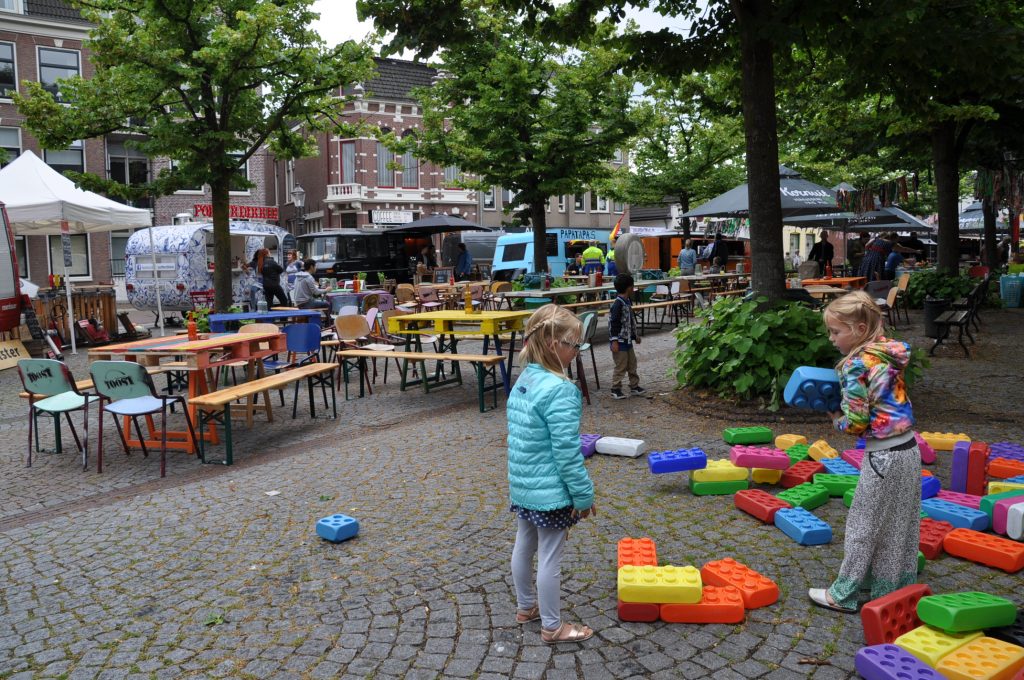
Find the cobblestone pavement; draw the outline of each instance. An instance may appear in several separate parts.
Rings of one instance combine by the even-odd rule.
[[[863,642],[858,618],[813,608],[806,596],[807,587],[826,585],[839,566],[846,509],[835,499],[817,513],[837,531],[832,545],[804,548],[734,509],[731,497],[693,497],[683,475],[651,476],[644,460],[597,456],[587,464],[596,484],[599,514],[572,530],[562,569],[565,617],[595,627],[598,635],[581,645],[544,646],[536,623],[516,626],[509,563],[515,524],[506,504],[504,409],[478,415],[473,386],[400,394],[394,378],[366,399],[341,402],[339,421],[321,420],[289,419],[281,408],[273,423],[238,429],[235,467],[203,466],[181,453],[171,454],[167,480],[158,478],[158,460],[109,447],[104,474],[82,470],[74,454],[42,455],[31,469],[22,466],[28,428],[14,372],[0,374],[0,466],[0,677],[138,678],[211,677],[274,678],[308,677],[627,678],[845,678],[853,675],[853,655]],[[615,616],[615,542],[626,536],[655,538],[661,563],[696,564],[731,555],[778,581],[783,594],[778,604],[750,612],[738,626],[620,623]],[[958,347],[942,350],[913,396],[921,430],[964,432],[989,441],[1024,441],[1019,408],[1021,310],[987,311],[973,359],[960,359]],[[605,390],[584,412],[583,431],[645,438],[650,449],[701,446],[714,458],[727,456],[720,429],[749,423],[729,414],[697,415],[668,379],[673,337],[660,331],[639,347],[641,375],[653,398],[612,401]],[[922,579],[938,591],[982,589],[1022,602],[1020,578],[947,556],[927,564]],[[360,519],[360,536],[337,546],[320,540],[314,532],[315,519],[338,511]],[[771,426],[847,446],[820,420],[797,417]],[[597,354],[603,380],[611,376],[608,352],[600,342]],[[84,354],[69,361],[76,374],[86,374]],[[942,456],[936,474],[948,481],[948,456]],[[52,440],[52,426],[43,424],[44,442]]]

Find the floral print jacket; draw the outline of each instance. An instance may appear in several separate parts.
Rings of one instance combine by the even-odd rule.
[[[847,433],[873,439],[887,439],[910,431],[914,424],[912,406],[906,391],[904,371],[910,359],[910,345],[901,341],[889,340],[884,337],[865,346],[860,352],[844,361],[839,370],[842,393],[842,416],[835,421],[836,428]]]

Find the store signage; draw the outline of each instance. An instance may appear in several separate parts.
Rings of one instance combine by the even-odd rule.
[[[229,206],[229,219],[245,219],[278,220],[279,216],[278,208],[274,206],[260,206],[238,205],[233,204]],[[212,204],[194,204],[193,209],[193,215],[196,217],[213,218],[213,213]]]
[[[371,220],[376,224],[405,224],[414,221],[413,211],[395,210],[371,210]]]

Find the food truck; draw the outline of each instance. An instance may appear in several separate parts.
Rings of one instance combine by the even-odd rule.
[[[597,241],[598,246],[605,254],[609,249],[609,237],[612,229],[560,228],[548,230],[545,239],[548,270],[551,275],[557,277],[564,274],[567,263],[588,247],[591,241]],[[519,233],[509,233],[498,238],[491,267],[492,280],[510,281],[526,273],[535,271],[534,262],[534,235],[531,230]]]
[[[0,202],[0,217],[3,223],[0,232],[0,240],[6,241],[3,245],[9,253],[9,257],[0,256],[0,331],[7,332],[18,326],[20,321],[22,302],[21,297],[19,271],[16,255],[14,235],[10,225],[4,204]]]

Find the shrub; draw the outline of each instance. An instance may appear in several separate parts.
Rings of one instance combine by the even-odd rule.
[[[936,271],[913,273],[909,280],[906,295],[908,303],[911,307],[921,308],[926,297],[951,300],[966,296],[977,282],[966,275],[952,274]]]

